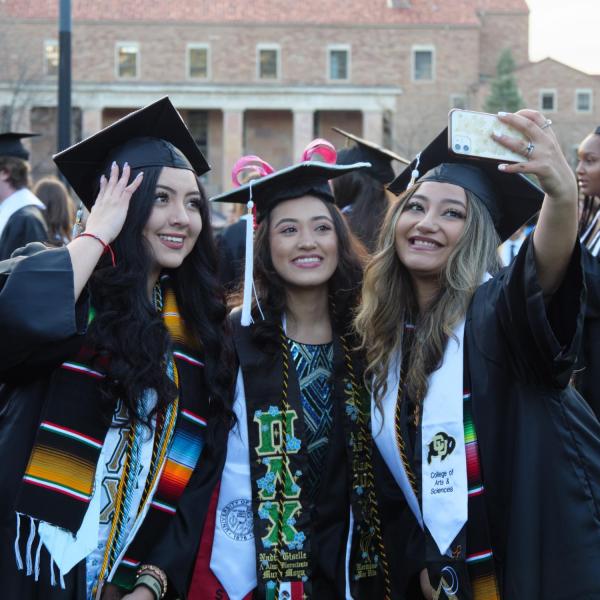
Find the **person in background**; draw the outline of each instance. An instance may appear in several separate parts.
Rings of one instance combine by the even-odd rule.
[[[48,230],[48,241],[53,245],[59,246],[67,244],[71,240],[73,227],[75,220],[75,205],[65,185],[55,177],[47,177],[40,180],[35,184],[33,192],[36,197],[43,202],[46,208],[45,213],[45,218]]]
[[[582,343],[575,383],[577,388],[590,405],[596,415],[600,420],[600,387],[599,383],[600,363],[600,126],[582,140],[578,150],[578,161],[576,172],[580,194],[580,216],[579,229],[580,239],[584,247],[583,258],[588,293]]]
[[[30,178],[29,153],[22,143],[22,139],[33,137],[39,134],[10,132],[0,134],[0,261],[9,258],[14,250],[23,247],[29,242],[38,241],[42,242],[48,240],[48,232],[43,212],[45,208],[43,203],[29,190]]]
[[[523,225],[505,242],[498,248],[499,255],[503,265],[506,266],[510,265],[514,259],[516,257],[521,246],[524,242],[526,238],[526,226]]]
[[[336,205],[342,210],[352,231],[372,254],[374,251],[382,222],[391,202],[391,197],[384,187],[393,180],[395,175],[392,165],[393,160],[407,166],[409,161],[395,153],[380,146],[334,126],[333,130],[346,137],[349,142],[354,142],[353,146],[341,149],[337,154],[337,164],[345,165],[360,162],[368,162],[372,165],[365,170],[355,171],[341,176],[332,181]]]

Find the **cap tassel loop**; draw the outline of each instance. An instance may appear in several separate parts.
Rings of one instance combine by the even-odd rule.
[[[250,181],[249,193],[250,198],[247,204],[247,214],[241,217],[246,223],[245,253],[243,299],[241,321],[241,326],[250,326],[253,322],[251,313],[252,305],[252,296],[254,288],[253,271],[254,254],[253,249],[254,225],[254,218],[253,211],[254,203],[252,199],[252,186]]]
[[[419,177],[419,175],[420,175],[418,170],[420,162],[421,153],[418,153],[415,159],[416,163],[414,168],[411,173],[411,179],[406,189],[408,190],[412,188]]]

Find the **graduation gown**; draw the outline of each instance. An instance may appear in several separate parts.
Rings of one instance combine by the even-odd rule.
[[[600,578],[597,573],[600,562],[600,426],[586,402],[569,384],[580,342],[585,304],[580,247],[576,247],[563,283],[546,308],[538,282],[532,244],[527,240],[512,265],[478,288],[467,312],[464,335],[468,359],[465,365],[470,377],[473,417],[478,441],[490,537],[501,596],[505,600],[526,600],[537,599],[568,600],[600,597]],[[413,456],[421,456],[419,448]]]
[[[45,242],[48,238],[48,233],[46,224],[41,210],[35,206],[30,205],[22,208],[14,213],[7,222],[0,236],[0,261],[7,259],[16,249],[21,248],[32,242]]]
[[[72,361],[85,345],[90,301],[85,289],[76,304],[74,299],[72,266],[67,248],[47,249],[40,243],[27,245],[16,257],[0,263],[0,434],[0,453],[3,463],[0,473],[0,578],[2,582],[2,597],[29,600],[83,600],[86,596],[86,565],[83,559],[64,576],[64,590],[58,582],[58,570],[52,563],[45,546],[39,543],[39,581],[17,569],[15,557],[16,522],[15,513],[24,496],[24,476],[34,443],[39,440],[40,424],[58,398],[69,401],[69,415],[83,423],[91,423],[106,434],[113,408],[103,403],[97,378],[65,368],[66,360]],[[179,394],[181,409],[191,407],[191,413],[208,418],[208,396],[204,388],[202,369],[175,358],[180,377]],[[128,549],[128,556],[139,552],[141,560],[157,540],[168,519],[151,507]],[[186,426],[180,412],[171,439],[173,448],[179,434],[186,435],[186,450],[198,446],[196,431]],[[20,538],[24,546],[31,530],[28,515],[39,518],[35,498],[20,519]],[[197,464],[211,463],[213,453],[212,423],[210,418],[205,447]],[[63,521],[76,520],[71,525],[59,525],[74,532],[78,530],[81,520],[67,510]],[[62,495],[50,498],[55,513],[70,500]],[[32,557],[38,547],[37,534],[35,540],[22,555]],[[186,462],[180,459],[179,476],[185,476]],[[160,489],[157,485],[153,498],[158,500]],[[96,439],[103,440],[105,435],[98,435]]]
[[[346,599],[346,556],[349,531],[352,478],[347,446],[348,437],[345,424],[344,381],[339,375],[343,370],[343,356],[338,341],[334,343],[334,384],[331,396],[333,407],[333,422],[321,480],[314,507],[309,515],[310,569],[311,598],[322,600]],[[149,560],[163,569],[182,598],[186,598],[192,582],[200,580],[198,569],[207,567],[211,554],[215,515],[211,514],[209,519],[206,514],[212,496],[211,512],[215,512],[219,481],[214,477],[194,477],[179,504],[178,517],[171,525],[161,544],[152,552]],[[243,376],[249,429],[257,426],[253,421],[256,406],[280,406],[282,391],[282,356],[267,354],[251,334],[251,327],[240,327],[238,314],[234,319],[234,341]],[[404,557],[406,532],[413,533],[416,523],[401,494],[381,499],[380,514],[382,519],[383,537],[392,579],[392,598],[400,600],[407,598],[403,592],[409,577],[405,571]],[[349,582],[353,599],[384,598],[381,573],[375,576]],[[293,364],[289,371],[289,401],[291,406],[298,407],[300,390]],[[358,546],[360,537],[354,530],[350,564],[356,561],[365,549]],[[264,534],[254,505],[254,540],[260,540]],[[203,595],[202,599],[225,598],[224,589],[218,588]],[[252,595],[253,600],[263,600],[263,593],[255,590]],[[297,425],[293,435],[301,436],[301,428]],[[251,464],[255,461],[250,447]],[[198,586],[194,583],[192,589],[198,591]],[[253,438],[250,432],[250,446]]]
[[[600,420],[600,256],[593,256],[587,248],[583,247],[582,252],[583,265],[587,289],[587,299],[582,343],[575,380],[577,389],[590,405],[596,415]]]

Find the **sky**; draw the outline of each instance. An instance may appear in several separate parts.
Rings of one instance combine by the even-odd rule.
[[[530,60],[537,61],[549,56],[568,65],[592,74],[600,74],[600,0],[527,0],[530,10]]]

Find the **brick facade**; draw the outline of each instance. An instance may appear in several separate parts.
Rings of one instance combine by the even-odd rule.
[[[207,157],[213,168],[205,180],[210,193],[230,187],[229,173],[234,160],[243,152],[259,154],[278,168],[295,161],[308,141],[316,134],[341,144],[342,140],[329,129],[333,124],[386,144],[405,156],[411,156],[444,126],[448,109],[458,102],[477,109],[483,104],[501,50],[511,47],[522,93],[529,106],[539,107],[539,89],[557,89],[558,111],[552,116],[564,147],[568,150],[599,122],[600,80],[552,61],[528,62],[528,11],[524,0],[461,0],[433,2],[426,0],[374,0],[368,4],[361,0],[277,0],[229,1],[187,0],[171,4],[142,0],[134,5],[111,0],[73,0],[73,104],[78,110],[78,132],[85,137],[129,111],[168,93],[186,118],[188,111],[206,111],[197,136],[207,144]],[[44,41],[57,39],[57,2],[50,0],[3,0],[0,4],[0,50],[11,59],[0,63],[0,106],[15,104],[12,127],[41,129],[46,139],[33,141],[32,162],[38,175],[50,169],[48,154],[55,141],[55,124],[48,119],[48,110],[56,106],[56,77],[44,74]],[[117,74],[117,43],[133,43],[138,51],[137,77],[120,79]],[[187,47],[192,43],[207,48],[209,65],[207,79],[191,79],[188,75]],[[279,50],[279,76],[271,81],[258,79],[258,49],[262,45]],[[348,79],[333,82],[327,69],[330,46],[348,51]],[[431,80],[414,80],[416,53],[432,51]],[[588,113],[576,113],[573,103],[576,89],[592,90],[592,110]]]

